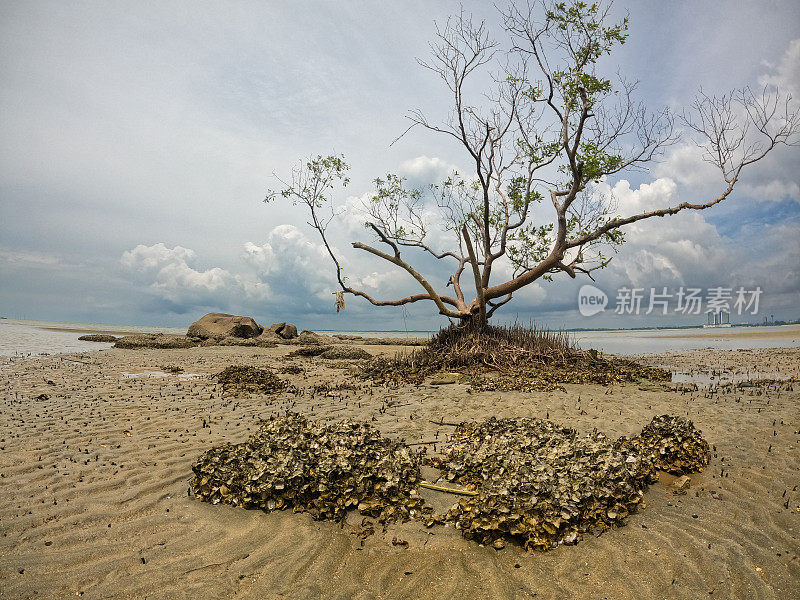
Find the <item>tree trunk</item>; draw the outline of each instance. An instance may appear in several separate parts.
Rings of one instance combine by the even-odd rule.
[[[466,246],[473,273],[476,290],[476,301],[478,304],[478,314],[476,315],[473,313],[470,318],[470,321],[477,318],[481,329],[487,324],[486,301],[482,279],[479,270],[477,257],[475,252],[469,235],[467,225],[462,226],[462,233]]]
[[[484,331],[488,324],[488,320],[486,316],[485,305],[483,310],[461,318],[460,322],[460,326],[473,332],[474,333],[480,333]]]

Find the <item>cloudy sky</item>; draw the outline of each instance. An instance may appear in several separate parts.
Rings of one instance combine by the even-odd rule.
[[[394,171],[421,185],[468,164],[457,145],[418,130],[389,145],[407,126],[407,110],[419,107],[434,116],[446,114],[449,99],[437,78],[414,60],[426,57],[436,24],[458,9],[458,2],[440,1],[72,2],[25,0],[0,4],[0,316],[113,323],[183,325],[212,310],[252,315],[260,322],[292,321],[307,329],[430,329],[444,323],[430,303],[403,308],[375,308],[353,299],[341,315],[333,310],[333,269],[301,210],[282,200],[266,205],[260,201],[301,156],[342,152],[352,166],[352,184],[335,200],[348,210],[334,228],[333,243],[342,255],[350,279],[381,298],[418,291],[408,276],[349,247],[350,240],[371,241],[356,210],[377,176]],[[762,288],[758,315],[732,319],[800,318],[800,148],[781,148],[746,174],[731,198],[711,210],[628,226],[626,245],[594,284],[614,301],[620,287],[645,289],[645,306],[650,288]],[[794,0],[618,2],[616,9],[630,11],[630,38],[607,66],[640,81],[639,96],[654,108],[688,106],[699,87],[716,94],[741,86],[778,85],[800,97],[800,5]],[[648,173],[623,176],[603,183],[625,211],[684,201],[705,201],[720,191],[718,175],[701,162],[688,139],[676,145]],[[705,317],[677,313],[624,316],[609,310],[587,319],[576,310],[580,281],[563,277],[532,286],[497,316],[507,320],[539,320],[553,327],[607,327],[700,323]],[[465,9],[497,25],[496,14],[483,2],[464,2]],[[443,285],[450,273],[423,261],[431,279]]]

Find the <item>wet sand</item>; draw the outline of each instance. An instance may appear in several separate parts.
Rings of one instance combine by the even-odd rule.
[[[567,385],[564,391],[528,393],[468,392],[465,385],[374,388],[362,382],[352,389],[311,394],[311,385],[351,383],[343,366],[317,358],[284,358],[294,347],[262,348],[214,347],[177,350],[112,350],[30,359],[0,359],[0,598],[435,598],[800,598],[800,386],[742,388],[732,393],[684,392],[632,384],[616,386]],[[429,422],[482,419],[492,415],[546,417],[584,433],[596,428],[611,436],[635,434],[656,414],[669,413],[690,417],[715,449],[707,471],[693,476],[687,495],[673,495],[667,474],[644,495],[648,508],[628,518],[628,525],[547,553],[526,553],[512,543],[500,552],[465,540],[450,526],[428,530],[414,522],[393,526],[361,542],[354,525],[312,521],[307,514],[269,513],[206,504],[186,496],[193,461],[212,444],[244,441],[253,430],[257,419],[290,409],[321,419],[338,420],[348,416],[373,422],[384,433],[411,442],[444,439],[449,428]],[[791,375],[800,372],[800,349],[742,351],[697,351],[646,357],[647,362],[697,371],[722,366]],[[233,363],[280,368],[292,363],[306,370],[300,375],[282,375],[302,391],[273,397],[223,398],[210,375]],[[452,496],[426,491],[426,498],[442,510],[456,500]],[[393,354],[401,348],[364,346],[369,353]],[[181,366],[183,374],[165,374],[168,366]],[[408,547],[391,544],[394,539],[408,541]]]
[[[644,336],[652,339],[667,338],[709,338],[713,337],[728,338],[773,339],[787,338],[792,339],[800,338],[800,326],[796,325],[786,325],[779,328],[767,330],[762,330],[758,327],[732,328],[708,328],[696,333],[667,334],[655,336]]]
[[[91,334],[99,334],[123,336],[132,334],[132,331],[126,331],[110,329],[73,328],[67,327],[58,327],[40,326],[39,329],[51,331],[74,333]],[[148,333],[146,332],[136,332],[139,333]]]

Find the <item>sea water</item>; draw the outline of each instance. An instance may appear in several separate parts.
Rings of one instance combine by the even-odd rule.
[[[751,349],[777,347],[800,347],[800,329],[796,326],[772,327],[728,328],[723,330],[703,329],[592,331],[570,332],[570,336],[580,348],[597,350],[604,353],[626,355],[668,352],[712,348],[717,349]],[[87,333],[108,332],[118,335],[146,333],[186,334],[186,327],[162,327],[20,320],[16,319],[0,319],[0,356],[37,356],[60,353],[81,352],[110,348],[113,344],[78,341],[78,337]],[[321,331],[319,333],[355,335],[366,337],[401,338],[429,338],[434,332],[427,331]],[[788,331],[791,327],[792,335],[768,338],[750,337],[726,337],[725,333],[742,331],[746,334],[756,335],[773,331]],[[698,337],[679,337],[683,335],[689,335]]]
[[[87,334],[102,332],[110,332],[116,335],[124,335],[138,333],[152,333],[159,332],[177,334],[186,334],[186,328],[136,326],[65,322],[37,321],[13,319],[0,319],[0,356],[39,356],[52,354],[93,351],[112,347],[112,343],[104,343],[79,341],[78,337]]]

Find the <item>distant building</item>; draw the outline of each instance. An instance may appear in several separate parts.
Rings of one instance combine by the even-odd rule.
[[[731,327],[730,318],[730,313],[723,310],[707,313],[707,324],[703,325],[704,328],[708,328]]]

